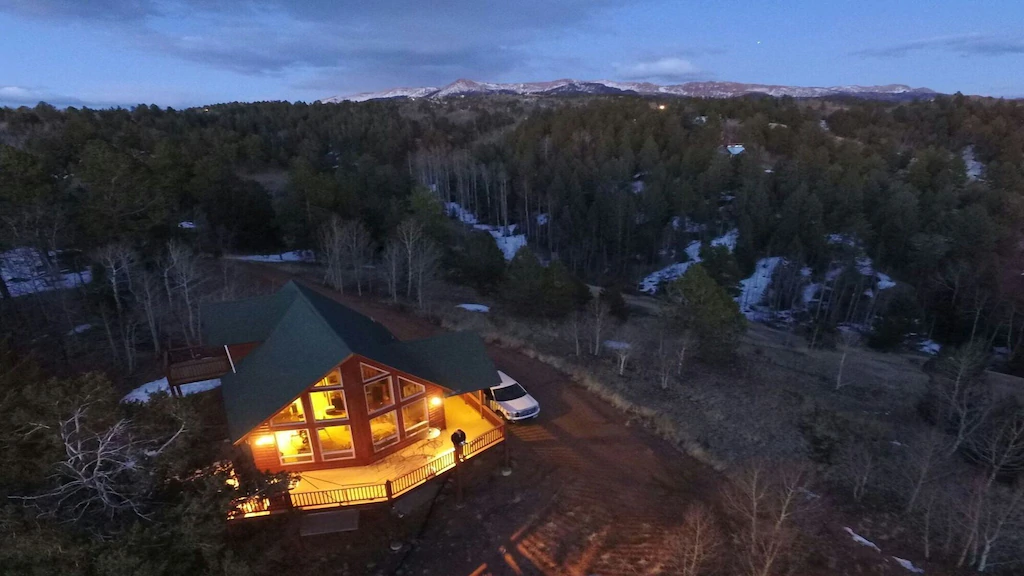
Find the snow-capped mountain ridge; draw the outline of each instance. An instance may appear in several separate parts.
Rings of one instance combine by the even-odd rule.
[[[511,83],[499,83],[479,82],[467,79],[460,79],[443,87],[401,88],[378,92],[369,92],[323,99],[322,103],[336,103],[346,101],[358,102],[370,100],[402,98],[439,98],[499,94],[522,95],[597,94],[628,94],[715,98],[724,98],[755,94],[760,94],[777,97],[788,96],[799,98],[810,98],[847,95],[869,98],[896,98],[929,97],[937,93],[927,88],[914,88],[901,84],[874,86],[849,85],[825,87],[807,87],[710,81],[704,82],[690,82],[672,85],[660,85],[647,82],[623,82],[607,80],[587,81],[565,79],[543,82]]]

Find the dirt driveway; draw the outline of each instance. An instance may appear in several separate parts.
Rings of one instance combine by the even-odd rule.
[[[687,507],[712,495],[719,477],[713,470],[685,455],[630,420],[625,415],[570,382],[568,377],[547,365],[511,350],[489,345],[488,350],[497,367],[520,381],[538,399],[542,410],[539,418],[529,423],[509,426],[513,473],[508,477],[500,476],[500,450],[471,461],[463,506],[457,508],[449,490],[439,496],[421,536],[402,559],[398,571],[404,574],[459,575],[603,575],[672,574],[670,540]],[[382,323],[401,340],[425,337],[442,330],[430,321],[368,299],[339,294],[309,285]],[[286,274],[262,267],[258,275],[279,285],[290,276]]]

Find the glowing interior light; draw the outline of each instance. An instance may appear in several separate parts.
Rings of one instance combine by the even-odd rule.
[[[435,396],[430,399],[430,404],[435,407],[441,406],[443,400],[439,397]]]
[[[256,446],[268,446],[274,444],[275,440],[272,435],[264,435],[256,438],[255,443]]]

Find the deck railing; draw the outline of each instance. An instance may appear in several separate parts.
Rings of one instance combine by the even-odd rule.
[[[463,448],[463,454],[464,458],[469,458],[484,450],[494,444],[503,441],[505,437],[505,426],[504,425],[492,429],[479,436],[466,444]]]
[[[269,497],[254,497],[237,504],[234,518],[261,515],[293,509],[297,509],[389,502],[399,496],[456,467],[458,463],[455,450],[449,450],[423,465],[402,475],[379,484],[368,484],[339,487],[335,489],[310,492],[285,493]],[[505,425],[491,429],[463,445],[461,451],[463,460],[470,458],[505,440]]]
[[[220,377],[231,370],[231,364],[223,348],[211,347],[191,347],[165,351],[164,359],[164,369],[170,385],[174,388],[181,385]]]
[[[417,486],[454,467],[455,465],[455,455],[454,451],[449,451],[441,455],[422,466],[407,473],[391,481],[392,498],[397,496]]]

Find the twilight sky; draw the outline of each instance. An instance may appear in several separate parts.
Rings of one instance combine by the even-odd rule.
[[[230,101],[303,100],[402,86],[443,85],[462,77],[483,81],[535,81],[561,78],[631,80],[675,83],[698,79],[812,86],[901,83],[943,91],[1024,98],[1024,3],[1020,0],[813,0],[341,0],[0,0],[0,105],[33,105],[41,99],[57,105],[126,106],[143,103],[180,107]]]

